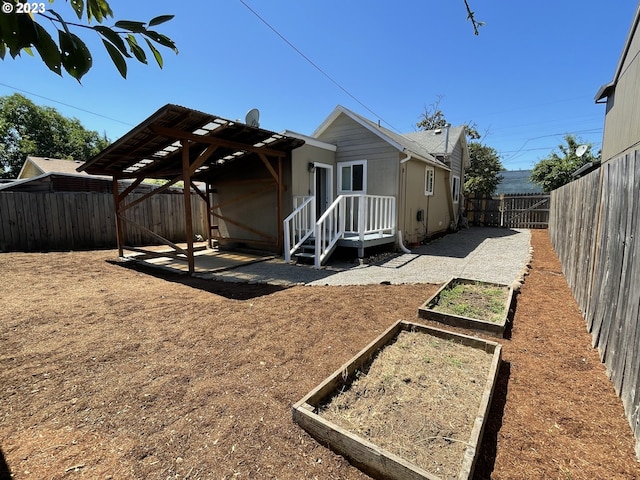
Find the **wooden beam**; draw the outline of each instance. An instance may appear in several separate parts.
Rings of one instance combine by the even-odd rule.
[[[130,184],[124,191],[120,193],[118,199],[119,201],[123,201],[133,190],[141,184],[144,179],[145,178],[137,178]]]
[[[183,249],[177,245],[146,227],[132,220],[127,218],[123,215],[119,215],[119,218],[123,221],[136,227],[142,230],[154,238],[160,241],[160,243],[167,245],[173,248],[184,255],[188,255],[188,252]]]
[[[134,201],[125,205],[122,210],[123,212],[141,203],[149,198],[166,190],[179,181],[183,178],[181,174],[165,184],[157,188],[156,188]]]
[[[204,198],[206,205],[206,212],[207,234],[207,244],[209,248],[213,248],[211,231],[212,233],[211,208],[211,194],[212,196],[210,185],[207,181],[206,186],[206,193]]]
[[[260,153],[276,157],[281,157],[286,155],[285,151],[276,150],[265,146],[259,147],[245,143],[217,138],[213,136],[207,136],[199,135],[177,129],[155,126],[151,128],[156,134],[167,138],[179,139],[183,141],[190,140],[196,143],[210,144],[239,151],[245,151],[255,153]]]
[[[276,241],[272,236],[268,234],[255,229],[245,224],[235,220],[223,216],[216,213],[210,210],[212,216],[223,220],[226,222],[230,223],[255,234],[267,239],[270,241]]]
[[[114,203],[115,220],[116,234],[117,245],[119,257],[123,257],[124,253],[123,247],[124,239],[124,232],[121,220],[120,219],[120,209],[121,203],[124,199],[121,200],[119,196],[118,185],[118,177],[114,175],[112,183]]]
[[[189,274],[192,275],[195,271],[193,228],[191,202],[191,194],[189,186],[191,183],[190,162],[189,153],[189,141],[182,139],[182,165],[184,186],[183,190],[185,214],[185,227],[187,247],[187,257]]]
[[[281,179],[278,174],[271,165],[267,157],[262,153],[258,153],[258,155],[267,169],[278,184],[280,184],[281,180]]]

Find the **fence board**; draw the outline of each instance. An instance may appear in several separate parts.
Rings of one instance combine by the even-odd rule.
[[[584,314],[587,328],[591,332],[593,345],[597,347],[616,391],[621,399],[629,422],[636,438],[636,451],[640,459],[640,327],[640,167],[640,150],[605,163],[600,169],[579,180],[552,192],[549,233],[572,291]]]
[[[547,228],[549,220],[549,209],[550,194],[517,194],[515,195],[487,196],[477,197],[471,196],[465,199],[465,208],[469,224],[478,225],[512,228]]]
[[[23,192],[0,192],[0,251],[48,251],[100,248],[112,248],[116,247],[115,214],[113,200],[111,193],[83,192],[41,192],[37,193]],[[137,223],[147,226],[152,222],[151,228],[154,232],[174,242],[185,242],[185,236],[183,195],[160,194],[145,201],[127,212],[127,216]],[[192,208],[194,223],[194,231],[202,232],[206,223],[206,205],[198,195],[192,195]],[[153,237],[129,226],[127,230],[127,244],[140,246],[158,243]],[[135,200],[142,195],[130,195]]]

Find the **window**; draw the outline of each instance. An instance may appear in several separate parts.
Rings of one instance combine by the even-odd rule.
[[[460,177],[458,176],[453,176],[452,179],[452,192],[453,200],[454,204],[459,202],[460,190]]]
[[[435,172],[434,167],[426,166],[425,169],[425,195],[430,196],[434,194]]]
[[[340,187],[340,193],[366,193],[366,160],[361,161],[345,162],[339,163],[338,174],[338,183]]]

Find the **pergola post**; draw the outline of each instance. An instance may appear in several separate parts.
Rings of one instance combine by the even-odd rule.
[[[190,169],[189,146],[189,140],[184,139],[181,141],[182,147],[182,172],[184,188],[183,189],[185,214],[185,227],[187,247],[187,258],[189,274],[192,275],[195,271],[195,266],[193,238],[193,227],[191,201],[191,176]]]
[[[119,257],[124,257],[124,251],[123,247],[124,243],[124,231],[121,218],[120,217],[121,207],[120,209],[121,202],[118,187],[118,178],[115,174],[113,177],[112,185],[114,201],[114,211],[116,231],[116,237],[118,252]]]

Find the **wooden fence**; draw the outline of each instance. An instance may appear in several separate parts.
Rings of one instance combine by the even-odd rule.
[[[640,227],[640,150],[604,164],[598,171],[552,192],[549,235],[563,266],[564,273],[585,318],[588,331],[592,334],[593,347],[597,347],[616,391],[621,399],[628,419],[636,439],[636,453],[640,459]]]
[[[106,193],[89,192],[61,193],[0,192],[0,251],[59,251],[116,247],[116,236],[113,195]],[[127,211],[125,216],[173,242],[186,242],[183,196],[179,194],[161,194],[150,198]],[[192,194],[192,210],[194,233],[206,235],[206,205],[199,196]],[[157,240],[139,229],[125,223],[125,245],[137,246],[158,244]],[[142,194],[133,194],[128,197],[130,201],[140,198]]]
[[[468,197],[465,201],[465,206],[467,218],[470,224],[475,225],[491,226],[513,228],[547,228],[549,217],[549,208],[550,194],[510,194],[497,196]]]

